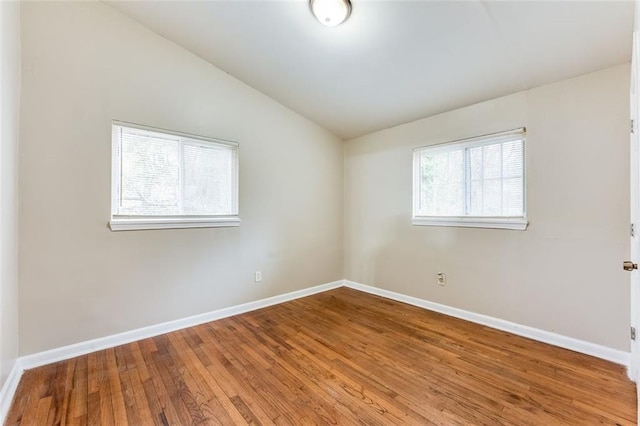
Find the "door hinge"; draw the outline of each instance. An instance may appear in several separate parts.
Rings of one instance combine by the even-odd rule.
[[[636,329],[635,327],[631,327],[630,332],[631,340],[636,340]]]
[[[634,119],[631,119],[630,124],[630,129],[631,133],[635,133],[635,123]]]
[[[635,225],[632,223],[630,226],[630,235],[631,237],[635,237]]]

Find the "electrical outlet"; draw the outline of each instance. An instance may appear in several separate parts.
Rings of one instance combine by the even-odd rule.
[[[256,284],[257,282],[261,282],[262,280],[262,273],[260,271],[256,271],[258,272],[255,272],[255,280]]]
[[[446,274],[439,272],[437,274],[437,284],[443,286],[447,285],[446,284]]]

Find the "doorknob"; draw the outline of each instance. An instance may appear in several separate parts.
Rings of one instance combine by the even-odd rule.
[[[638,264],[634,263],[630,261],[624,261],[623,264],[623,269],[627,271],[632,271],[638,269]]]

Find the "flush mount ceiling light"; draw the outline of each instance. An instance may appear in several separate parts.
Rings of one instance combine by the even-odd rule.
[[[338,25],[345,21],[349,16],[351,12],[351,4],[350,0],[310,0],[309,3],[311,11],[320,23],[326,26],[333,27]]]

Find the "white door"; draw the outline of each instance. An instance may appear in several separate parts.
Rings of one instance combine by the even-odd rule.
[[[630,263],[635,264],[640,263],[640,154],[638,143],[640,131],[638,124],[638,105],[639,98],[638,94],[640,71],[639,57],[640,39],[640,31],[633,33],[633,47],[631,72],[630,109],[632,124],[630,143],[630,172],[631,180],[630,184],[631,194],[630,198],[631,214],[631,230]],[[636,269],[631,269],[630,274],[631,325],[640,334],[639,322],[640,310],[640,272]],[[631,357],[629,371],[630,378],[638,383],[638,374],[640,367],[640,357],[637,340],[631,340]]]

